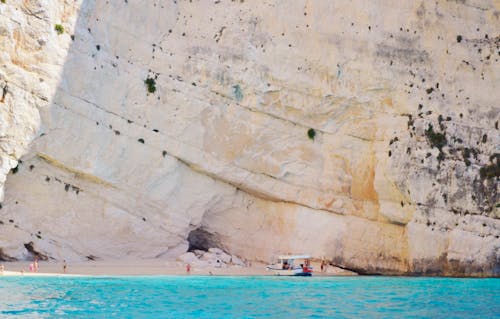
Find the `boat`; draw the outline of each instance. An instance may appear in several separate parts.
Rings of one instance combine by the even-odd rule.
[[[278,257],[278,262],[274,264],[265,266],[267,271],[274,271],[275,275],[282,276],[312,276],[312,267],[310,266],[310,262],[311,256],[307,255],[284,255]]]

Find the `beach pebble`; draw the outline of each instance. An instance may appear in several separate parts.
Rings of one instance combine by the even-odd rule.
[[[199,250],[195,250],[192,252],[187,252],[179,256],[177,259],[185,263],[188,263],[192,265],[197,268],[213,267],[218,268],[226,268],[230,266],[234,266],[245,267],[246,265],[245,261],[236,256],[231,255],[218,248],[211,248],[207,251]]]
[[[218,256],[218,257],[221,261],[225,263],[230,264],[232,260],[232,256],[223,252],[219,255]]]
[[[223,254],[224,252],[224,251],[218,248],[210,248],[209,247],[208,252],[215,254]]]
[[[235,265],[244,267],[245,266],[245,262],[238,257],[236,256],[232,256],[232,263]]]
[[[207,252],[199,259],[207,261],[215,261],[218,257],[217,255],[212,253]]]
[[[192,263],[198,260],[197,256],[192,252],[186,252],[178,257],[177,259],[182,261],[185,263]]]
[[[199,250],[194,250],[193,252],[197,257],[198,258],[202,257],[206,252],[207,251]]]

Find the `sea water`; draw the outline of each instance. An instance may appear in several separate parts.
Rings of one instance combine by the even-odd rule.
[[[208,277],[201,276],[80,277],[0,277],[0,317],[37,318],[500,318],[500,279],[409,278],[403,277]]]

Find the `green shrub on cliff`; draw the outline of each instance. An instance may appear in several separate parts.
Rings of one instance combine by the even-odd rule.
[[[490,179],[496,177],[500,177],[500,161],[497,160],[497,163],[492,163],[488,165],[481,167],[479,172],[480,174],[481,179]]]
[[[147,87],[147,89],[149,93],[154,93],[156,90],[156,83],[154,78],[152,78],[148,77],[144,82]]]
[[[56,32],[60,35],[64,33],[64,27],[60,24],[56,24],[54,28]]]
[[[243,99],[243,95],[241,87],[238,84],[233,86],[233,92],[234,96],[238,102],[242,100]]]
[[[470,149],[469,148],[465,148],[465,150],[464,148],[462,152],[464,163],[465,161],[466,166],[470,166],[471,165],[471,161],[469,160],[471,153]]]
[[[440,133],[438,132],[434,132],[433,127],[430,123],[427,130],[425,130],[425,134],[429,143],[431,147],[435,147],[439,149],[441,151],[443,147],[447,145],[447,140],[445,134]]]
[[[314,141],[316,134],[315,130],[312,128],[310,128],[307,132],[308,137],[312,140]]]

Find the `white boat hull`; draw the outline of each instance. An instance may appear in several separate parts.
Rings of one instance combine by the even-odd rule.
[[[278,269],[270,267],[267,267],[268,270],[273,271],[275,275],[280,276],[310,276],[313,274],[310,272],[305,272],[301,269],[303,268],[289,269]]]

